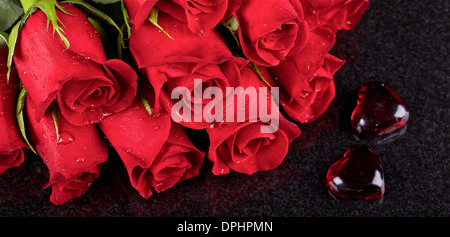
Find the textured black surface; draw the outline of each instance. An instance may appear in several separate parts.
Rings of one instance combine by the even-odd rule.
[[[450,37],[449,0],[417,0],[413,1],[391,0],[372,0],[370,6],[355,30],[338,34],[336,44],[331,53],[348,61],[335,76],[337,94],[333,103],[320,119],[308,125],[301,125],[302,135],[292,143],[289,154],[279,168],[250,176],[234,173],[224,176],[213,176],[210,171],[211,167],[206,161],[199,176],[183,182],[164,192],[155,195],[146,200],[140,197],[129,183],[126,172],[120,159],[113,155],[101,173],[100,177],[84,195],[61,206],[54,206],[49,202],[50,189],[40,189],[47,180],[47,170],[38,157],[29,156],[21,167],[9,170],[0,177],[0,216],[179,216],[183,217],[200,216],[305,216],[309,217],[338,216],[450,216],[449,181],[449,161],[450,70],[448,59]],[[411,116],[403,135],[390,139],[360,140],[353,135],[349,126],[351,112],[356,102],[356,94],[361,84],[375,80],[385,82],[398,92],[409,106]],[[343,155],[346,149],[357,143],[368,144],[375,148],[382,159],[386,185],[386,193],[381,201],[337,200],[329,195],[325,187],[325,177],[328,167]]]

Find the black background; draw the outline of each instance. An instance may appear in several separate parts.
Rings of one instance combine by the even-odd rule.
[[[280,167],[270,171],[257,173],[251,176],[235,173],[223,176],[211,175],[211,165],[206,161],[198,177],[177,184],[172,188],[145,200],[131,187],[123,164],[114,152],[98,178],[85,194],[60,206],[54,206],[49,200],[51,189],[41,189],[48,179],[47,170],[40,158],[29,155],[20,167],[8,170],[0,178],[0,216],[165,216],[188,217],[363,217],[417,217],[450,216],[449,183],[449,131],[450,99],[448,54],[450,41],[449,14],[450,1],[446,0],[407,1],[399,0],[373,0],[357,27],[353,31],[339,32],[332,54],[348,61],[335,75],[336,98],[322,117],[310,124],[300,125],[303,134],[293,142],[288,155]],[[349,128],[350,114],[356,103],[356,94],[360,86],[368,81],[380,81],[388,84],[401,95],[409,107],[411,117],[403,134],[397,132],[393,138],[387,139],[359,140]],[[334,199],[325,189],[325,177],[328,167],[343,155],[346,149],[357,143],[370,144],[382,158],[386,185],[386,191],[382,200],[371,201]]]

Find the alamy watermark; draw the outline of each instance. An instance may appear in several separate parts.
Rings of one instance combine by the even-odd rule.
[[[260,133],[274,133],[278,130],[279,124],[279,87],[271,87],[269,92],[267,87],[248,87],[244,89],[243,87],[226,87],[225,97],[221,88],[214,86],[203,88],[203,83],[201,79],[194,79],[194,86],[193,93],[187,87],[177,87],[172,90],[171,99],[180,99],[172,107],[171,112],[171,116],[174,122],[205,122],[209,123],[234,122],[253,122],[260,121],[266,125],[261,125]]]

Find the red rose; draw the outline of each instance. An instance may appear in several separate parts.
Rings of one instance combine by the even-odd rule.
[[[328,80],[321,80],[322,84],[316,84],[320,80],[316,80],[317,74],[317,70],[321,68],[324,63],[324,59],[335,42],[335,33],[328,28],[317,28],[310,32],[308,41],[305,47],[298,53],[293,55],[289,55],[281,64],[275,67],[268,67],[267,69],[271,76],[275,81],[276,86],[280,87],[283,93],[280,92],[281,107],[286,110],[285,107],[295,105],[296,111],[290,110],[289,117],[294,120],[300,122],[310,122],[320,116],[326,109],[331,101],[334,97],[334,87],[324,86],[330,84]],[[322,103],[315,103],[315,108],[311,111],[310,105],[312,105],[317,95],[328,95],[323,98]],[[339,60],[339,65],[336,70],[342,65],[343,61]],[[328,88],[330,89],[328,93],[322,94],[317,92],[323,93]]]
[[[52,101],[56,99],[62,114],[69,122],[75,125],[84,125],[99,121],[106,116],[122,110],[130,105],[136,93],[136,74],[132,68],[122,61],[115,59],[107,60],[99,35],[96,30],[81,11],[71,5],[61,4],[70,15],[56,10],[60,23],[64,28],[64,34],[70,44],[68,50],[57,34],[53,34],[52,24],[47,25],[47,16],[40,10],[29,17],[21,31],[17,41],[14,60],[24,87],[28,90],[31,102],[36,109],[35,117],[38,122]]]
[[[132,55],[141,72],[149,81],[154,91],[155,98],[150,100],[156,102],[153,106],[157,111],[160,107],[160,100],[166,111],[171,111],[174,104],[181,100],[181,98],[172,99],[171,94],[176,87],[186,87],[189,91],[188,98],[182,97],[189,104],[195,102],[194,93],[194,79],[201,79],[203,89],[213,86],[219,87],[225,92],[225,88],[233,85],[237,79],[236,76],[242,64],[246,64],[246,60],[240,60],[233,57],[221,36],[215,29],[211,30],[202,35],[193,34],[186,24],[163,12],[159,12],[158,23],[173,38],[172,40],[148,20],[138,27],[133,24],[129,47]],[[193,122],[194,115],[189,117],[192,118],[181,121],[181,125],[196,129],[200,129],[210,126],[205,120]],[[130,0],[127,5],[130,10],[137,7]],[[207,100],[201,100],[202,106],[210,102]],[[189,112],[193,115],[194,111],[191,107]],[[130,12],[132,20],[134,15]]]
[[[237,19],[239,23],[238,33],[241,46],[244,54],[251,61],[259,65],[270,66],[277,66],[290,52],[295,46],[295,51],[301,50],[308,37],[308,28],[306,23],[303,18],[303,13],[300,5],[297,0],[292,1],[294,5],[288,0],[268,1],[248,0],[242,2],[241,6],[236,13]]]
[[[280,122],[278,130],[274,133],[260,133],[261,126],[266,124],[259,121],[255,122],[246,122],[231,126],[226,126],[207,129],[210,139],[210,149],[208,155],[208,159],[214,164],[212,172],[216,175],[228,174],[230,169],[241,173],[252,174],[258,171],[270,170],[279,166],[288,152],[289,144],[293,139],[299,136],[300,131],[296,125],[286,120],[280,114]]]
[[[206,129],[210,139],[210,146],[208,154],[208,158],[213,164],[213,169],[212,171],[215,175],[228,174],[230,169],[240,173],[251,174],[258,171],[273,169],[280,165],[288,152],[289,144],[291,141],[300,135],[300,130],[296,125],[288,121],[280,114],[278,109],[274,110],[279,121],[275,133],[261,133],[261,126],[274,125],[272,120],[270,124],[261,120],[264,116],[259,108],[257,118],[248,111],[251,107],[258,107],[262,102],[259,96],[262,89],[269,89],[260,79],[254,71],[248,67],[244,67],[241,71],[241,82],[240,86],[244,89],[251,88],[258,90],[258,100],[252,100],[251,96],[245,97],[245,105],[236,106],[240,101],[236,101],[234,109],[238,110],[245,107],[248,115],[245,122],[233,123],[226,122],[218,126]],[[269,94],[262,97],[269,102],[273,99]],[[269,107],[274,105],[268,103],[266,109],[271,112],[273,110]],[[261,74],[267,78],[267,73],[261,68]],[[229,111],[227,109],[227,117]]]
[[[57,117],[58,130],[60,137],[58,138],[51,111],[47,110],[43,115],[39,123],[34,119],[35,109],[27,96],[25,109],[28,123],[27,132],[31,141],[37,152],[43,160],[49,171],[49,181],[43,188],[52,186],[52,193],[49,200],[56,205],[62,204],[83,194],[91,185],[95,178],[98,178],[101,166],[107,160],[108,154],[108,145],[98,131],[95,125],[79,126],[75,126],[67,121],[64,117],[58,114]]]
[[[305,19],[313,25],[313,27],[325,26],[330,28],[335,32],[338,30],[350,30],[354,28],[361,18],[364,12],[369,6],[369,0],[300,0],[305,10]]]
[[[15,117],[16,100],[19,89],[19,80],[16,71],[12,71],[8,85],[6,76],[7,70],[7,62],[8,48],[0,45],[0,97],[2,97],[0,100],[0,174],[4,173],[7,169],[18,166],[23,163],[25,150],[27,146],[22,139]]]
[[[163,191],[171,187],[180,181],[188,179],[197,175],[201,164],[204,158],[204,153],[195,148],[180,125],[172,122],[170,117],[166,112],[162,111],[149,115],[147,111],[137,97],[131,106],[127,109],[102,121],[99,125],[101,129],[115,149],[124,163],[127,170],[131,184],[144,198],[149,198],[152,194],[152,188],[159,192]]]
[[[202,34],[212,29],[221,22],[229,18],[239,8],[241,0],[161,0],[156,3],[156,5],[160,10],[168,13],[180,20],[188,23],[188,26],[191,31],[197,34],[201,33]]]
[[[327,53],[323,62],[323,65],[316,69],[313,75],[306,79],[307,86],[299,93],[293,97],[289,97],[285,94],[280,94],[280,105],[290,118],[296,121],[304,123],[313,121],[325,112],[335,96],[335,89],[333,76],[338,69],[346,62]]]

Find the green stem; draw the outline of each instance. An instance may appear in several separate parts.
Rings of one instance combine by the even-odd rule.
[[[248,63],[250,64],[248,64],[251,69],[256,73],[257,73],[257,74],[262,81],[270,88],[273,87],[270,84],[264,77],[259,70],[257,65],[255,63],[251,62]]]
[[[23,8],[24,12],[27,12],[29,8],[33,6],[35,3],[39,1],[40,0],[20,0],[21,3]]]

